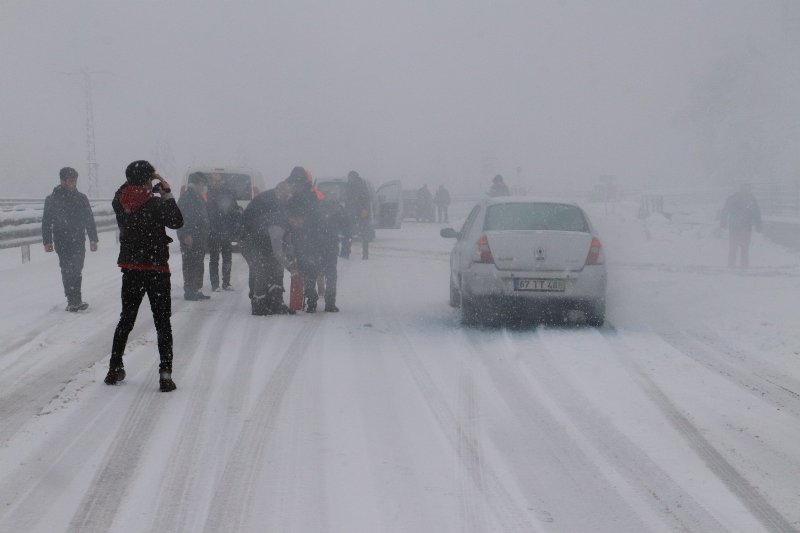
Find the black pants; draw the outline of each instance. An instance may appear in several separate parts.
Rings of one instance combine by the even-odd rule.
[[[318,297],[316,282],[320,272],[320,260],[316,258],[306,259],[301,258],[299,261],[299,269],[304,281],[304,297],[309,304],[316,304]]]
[[[81,292],[82,282],[82,270],[84,266],[85,254],[85,246],[82,242],[79,246],[73,246],[57,249],[64,290],[65,295],[70,305],[76,305],[82,302],[82,296]]]
[[[372,237],[372,229],[369,220],[359,217],[354,217],[352,220],[352,226],[355,230],[356,234],[360,236],[362,245],[362,258],[367,260],[369,253],[369,243]],[[352,242],[352,238],[345,238],[342,239],[341,254],[340,252],[341,257],[346,258],[350,257]]]
[[[337,275],[338,251],[338,242],[334,242],[333,245],[328,244],[323,247],[322,259],[320,273],[324,280],[325,291],[324,296],[326,306],[331,306],[335,305],[336,297]]]
[[[190,296],[200,291],[203,285],[205,249],[201,247],[187,247],[181,244],[182,264],[182,268],[184,279],[184,296]]]
[[[148,297],[156,330],[160,360],[159,370],[172,372],[173,342],[171,326],[171,286],[169,273],[150,271],[127,270],[123,268],[121,296],[122,309],[119,322],[114,333],[111,358],[111,367],[121,365],[124,352],[128,337],[134,326],[140,305],[146,293]]]
[[[250,246],[243,246],[242,251],[249,268],[250,296],[253,313],[269,312],[279,307],[283,302],[284,285],[283,287],[284,270],[283,266],[271,252],[258,247]]]
[[[208,249],[209,247],[209,269],[210,279],[212,290],[220,286],[219,264],[220,254],[222,258],[222,286],[226,287],[230,286],[231,271],[232,265],[232,244],[229,236],[215,234],[211,234],[209,240]]]

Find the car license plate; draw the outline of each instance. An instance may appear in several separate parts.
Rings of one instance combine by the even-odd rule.
[[[516,278],[514,280],[514,290],[519,291],[531,291],[554,292],[561,292],[565,291],[565,282],[561,279],[538,279]]]

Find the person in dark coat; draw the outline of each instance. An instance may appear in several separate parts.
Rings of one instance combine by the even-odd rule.
[[[221,255],[222,261],[222,290],[232,291],[231,281],[232,255],[232,242],[238,215],[241,211],[236,201],[235,192],[224,182],[222,176],[218,173],[212,173],[208,195],[207,208],[210,228],[208,245],[209,257],[209,272],[212,291],[220,291],[220,274],[219,261]]]
[[[251,306],[252,315],[294,314],[283,301],[284,285],[284,269],[296,270],[296,265],[290,262],[285,250],[285,239],[289,226],[287,211],[287,204],[291,196],[292,186],[284,181],[279,183],[275,188],[259,194],[248,205],[243,214],[242,234],[240,242],[243,256],[248,264]]]
[[[187,189],[183,192],[177,204],[184,218],[183,227],[178,231],[182,260],[182,267],[184,279],[184,299],[191,301],[206,300],[210,297],[201,292],[204,275],[204,260],[208,244],[209,232],[209,218],[206,205],[205,197],[207,193],[208,180],[205,174],[198,171],[189,176]]]
[[[433,197],[426,183],[417,192],[417,221],[429,222],[433,222],[434,218],[434,210]]]
[[[78,173],[72,167],[64,167],[59,171],[60,183],[46,199],[42,219],[42,236],[45,252],[57,252],[64,290],[67,301],[66,311],[73,312],[85,310],[89,305],[82,300],[82,272],[84,264],[86,235],[88,234],[90,243],[90,251],[95,252],[98,246],[98,239],[95,222],[89,201],[86,195],[77,190]]]
[[[451,201],[449,191],[441,184],[434,195],[433,202],[437,208],[437,221],[440,223],[448,223],[448,209]]]
[[[505,183],[502,175],[498,174],[493,178],[492,183],[488,192],[488,195],[492,197],[505,196],[510,196],[511,192]]]
[[[762,220],[758,203],[749,184],[743,184],[736,192],[727,199],[720,216],[722,229],[729,229],[729,243],[728,266],[733,269],[736,265],[737,255],[740,255],[740,266],[746,269],[749,265],[749,248],[751,240],[752,231],[755,227],[757,232],[762,232]]]
[[[345,190],[344,207],[351,224],[352,232],[360,236],[362,244],[362,259],[368,259],[369,253],[369,243],[373,236],[373,231],[370,220],[371,206],[371,196],[369,188],[364,179],[355,171],[349,171],[348,180]],[[349,259],[351,251],[352,236],[343,240],[340,254],[341,258]]]
[[[309,172],[302,167],[298,166],[293,169],[286,181],[292,186],[292,198],[302,211],[302,225],[290,228],[292,246],[300,273],[304,281],[304,289],[305,311],[309,313],[316,312],[318,297],[316,283],[320,270],[322,246],[320,239],[321,225],[320,216],[319,199],[313,187],[312,178]]]
[[[112,204],[118,224],[120,248],[118,264],[122,272],[121,304],[122,308],[119,321],[114,333],[109,370],[104,382],[110,386],[125,378],[123,356],[128,337],[134,326],[140,305],[146,293],[149,300],[156,332],[159,355],[159,382],[161,391],[168,392],[177,388],[172,378],[173,344],[171,324],[171,290],[169,262],[169,244],[173,241],[166,233],[165,228],[178,229],[183,226],[183,218],[171,192],[169,183],[157,173],[149,162],[141,160],[131,163],[126,169],[126,183],[116,192]],[[157,192],[161,197],[155,196],[151,187],[154,180],[158,182]]]
[[[320,241],[321,261],[318,282],[320,292],[324,294],[326,312],[338,312],[340,308],[336,307],[337,283],[337,266],[340,238],[343,242],[351,238],[351,221],[342,205],[332,198],[323,198],[320,202]]]

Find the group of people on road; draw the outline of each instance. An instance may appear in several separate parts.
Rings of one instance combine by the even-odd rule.
[[[274,188],[256,196],[244,211],[242,235],[241,239],[242,253],[249,266],[249,291],[252,315],[293,314],[302,307],[307,313],[316,313],[320,293],[324,299],[326,312],[339,312],[336,302],[338,257],[349,258],[353,233],[360,234],[362,242],[362,259],[368,259],[371,234],[369,188],[356,171],[349,172],[343,205],[333,198],[328,198],[314,187],[312,175],[304,167],[296,166],[289,176]],[[287,269],[292,277],[292,283],[302,283],[302,303],[298,306],[287,306],[284,300],[284,273]]]
[[[305,281],[303,291],[305,312],[316,312],[319,293],[323,294],[326,312],[336,312],[337,265],[339,256],[349,257],[354,229],[362,238],[362,258],[368,259],[369,240],[372,234],[369,190],[365,181],[354,171],[349,173],[344,205],[315,189],[310,173],[302,167],[295,167],[288,178],[272,189],[258,194],[242,212],[232,191],[218,174],[193,173],[180,199],[176,201],[169,184],[148,161],[140,160],[127,165],[125,183],[116,191],[112,204],[118,227],[120,248],[117,262],[122,274],[120,318],[114,331],[108,372],[103,382],[112,386],[126,378],[123,357],[128,337],[134,326],[144,295],[148,296],[155,326],[159,356],[159,388],[166,393],[176,389],[172,378],[173,344],[171,321],[171,291],[168,229],[177,230],[181,253],[184,278],[184,298],[193,302],[210,298],[202,292],[205,254],[209,254],[211,290],[233,290],[231,283],[232,242],[237,239],[249,268],[249,284],[252,315],[295,313],[283,301],[284,270]],[[92,252],[98,248],[97,230],[88,197],[77,190],[78,172],[66,166],[60,172],[60,183],[46,199],[42,222],[42,235],[45,251],[58,253],[68,311],[76,312],[89,308],[80,295],[87,234]],[[218,272],[222,257],[222,277]]]

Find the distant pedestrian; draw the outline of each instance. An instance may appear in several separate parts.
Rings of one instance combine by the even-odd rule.
[[[421,188],[417,190],[416,196],[417,200],[417,221],[428,222],[434,222],[434,208],[433,197],[426,183]]]
[[[505,183],[502,175],[498,174],[493,178],[492,183],[488,192],[488,195],[492,197],[505,196],[512,195],[508,187]]]
[[[86,195],[77,190],[78,172],[70,167],[64,167],[59,171],[60,183],[46,199],[42,219],[42,235],[45,252],[56,252],[59,258],[63,286],[67,301],[66,311],[75,312],[87,309],[89,304],[82,300],[82,271],[84,266],[86,234],[89,234],[90,250],[94,253],[98,247],[98,239],[95,222],[89,201]]]
[[[448,223],[448,209],[451,201],[449,191],[441,184],[434,195],[433,202],[437,208],[437,221],[440,223]]]
[[[740,266],[746,269],[749,265],[749,248],[751,240],[752,228],[761,233],[762,227],[762,221],[758,203],[749,184],[743,184],[737,191],[728,198],[721,213],[720,218],[722,229],[729,229],[729,243],[728,266],[733,269],[736,265],[736,257],[740,255]]]
[[[202,172],[195,172],[189,176],[187,189],[183,192],[177,204],[182,214],[184,222],[183,227],[178,231],[182,260],[182,266],[184,281],[184,299],[191,301],[208,300],[209,296],[201,292],[204,276],[204,260],[208,245],[209,231],[209,218],[206,205],[206,197],[208,190],[208,178]]]
[[[345,210],[351,222],[352,233],[360,236],[362,244],[362,259],[366,260],[369,256],[369,243],[373,236],[373,229],[371,223],[371,192],[365,180],[355,171],[349,171],[348,180],[345,190],[345,199],[344,204]],[[351,251],[352,237],[343,240],[340,254],[341,258],[349,259]]]
[[[319,240],[321,251],[321,261],[319,279],[320,292],[324,294],[325,306],[324,311],[329,312],[338,312],[339,309],[336,304],[337,290],[337,266],[340,240],[345,241],[351,239],[351,221],[341,204],[332,198],[323,198],[320,202],[320,236]]]
[[[236,201],[235,191],[223,180],[223,176],[218,173],[212,173],[208,195],[207,208],[210,228],[208,245],[209,259],[209,272],[212,291],[220,291],[220,257],[221,257],[222,282],[221,289],[227,291],[232,291],[231,281],[232,259],[232,241],[241,211]]]
[[[114,335],[108,373],[105,379],[105,384],[112,385],[125,379],[123,356],[128,337],[134,326],[141,303],[146,293],[149,299],[157,336],[157,342],[160,359],[159,368],[160,391],[169,392],[177,387],[172,379],[173,341],[171,325],[171,289],[169,263],[169,244],[173,241],[166,233],[165,228],[180,229],[183,223],[183,218],[171,192],[170,184],[157,173],[149,162],[141,160],[131,163],[126,170],[126,182],[116,193],[112,204],[115,213],[120,234],[120,251],[117,263],[122,272],[121,304],[122,310]],[[152,181],[158,181],[157,192],[161,197],[154,196]]]

